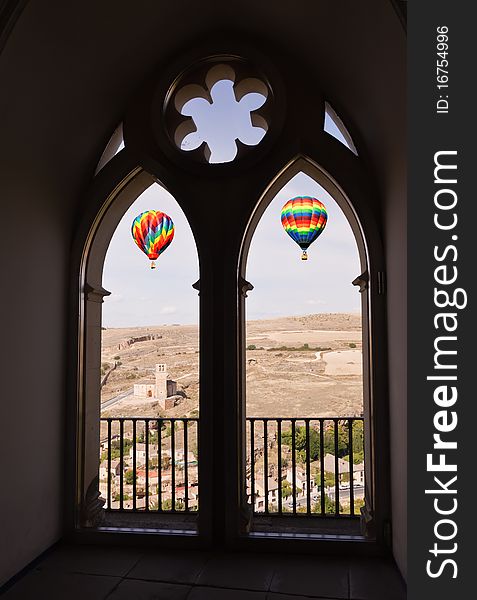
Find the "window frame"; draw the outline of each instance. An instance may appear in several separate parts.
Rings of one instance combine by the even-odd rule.
[[[365,478],[366,520],[362,516],[362,532],[374,537],[376,531],[374,515],[379,504],[376,497],[376,472],[375,453],[377,425],[374,421],[373,401],[378,375],[375,371],[373,356],[374,352],[372,318],[370,305],[374,296],[374,283],[381,279],[380,275],[383,271],[378,270],[374,278],[371,263],[376,270],[375,261],[371,262],[365,233],[353,205],[337,182],[319,164],[304,156],[297,156],[280,171],[263,192],[249,221],[243,240],[238,268],[239,310],[240,386],[239,391],[240,403],[241,439],[240,470],[242,482],[246,481],[245,471],[246,459],[246,296],[253,288],[253,282],[246,281],[246,269],[250,245],[257,226],[266,209],[283,187],[297,174],[304,173],[313,179],[327,191],[340,207],[349,223],[356,241],[360,262],[360,271],[352,283],[357,286],[361,296],[362,335],[363,355],[363,409],[365,432]],[[375,246],[378,241],[377,236],[372,234],[373,226],[371,222],[368,227]],[[247,496],[243,484],[241,492],[241,503]]]
[[[102,306],[103,298],[111,293],[102,286],[103,267],[110,241],[123,215],[139,196],[152,185],[159,184],[169,191],[167,186],[159,182],[157,177],[138,165],[138,161],[134,154],[123,149],[116,155],[98,172],[86,197],[86,203],[90,210],[80,224],[72,252],[79,265],[78,271],[72,275],[71,287],[76,318],[70,321],[70,351],[77,359],[74,371],[70,369],[68,386],[75,396],[74,406],[69,406],[67,437],[69,442],[67,462],[69,486],[65,499],[65,526],[71,536],[98,540],[110,536],[113,528],[101,530],[101,524],[94,520],[94,512],[102,506],[98,490],[100,423],[100,383]],[[206,510],[201,510],[197,518],[200,535],[194,536],[187,535],[182,539],[188,547],[198,547],[207,542],[210,516]],[[201,328],[203,303],[199,299],[199,332]],[[168,536],[173,544],[177,541],[179,529]],[[198,245],[195,238],[199,262],[199,273],[201,274],[201,257]],[[127,535],[123,529],[117,528],[114,539],[119,535]],[[206,499],[208,486],[204,485],[200,495]],[[202,361],[199,361],[199,379],[202,383]],[[200,280],[191,284],[195,289],[200,290]],[[187,211],[183,204],[178,203],[188,220]],[[199,335],[199,351],[203,352],[202,339]],[[201,438],[211,434],[207,431],[200,431]],[[204,390],[200,382],[199,403]]]
[[[389,437],[387,386],[387,335],[384,279],[385,257],[380,235],[382,225],[377,210],[378,193],[372,169],[365,161],[360,143],[360,158],[323,130],[325,97],[313,77],[301,83],[296,80],[293,62],[284,64],[280,74],[263,55],[247,45],[246,53],[240,43],[227,40],[226,49],[199,45],[173,62],[162,65],[137,95],[123,118],[124,148],[99,170],[85,196],[83,219],[78,225],[72,254],[70,339],[69,352],[73,359],[68,376],[68,395],[75,400],[67,403],[67,455],[66,466],[69,485],[65,499],[65,526],[71,534],[94,540],[114,533],[85,531],[83,513],[86,499],[97,504],[91,471],[85,471],[86,454],[90,439],[99,439],[92,424],[96,414],[99,434],[99,406],[89,406],[88,391],[95,368],[99,374],[100,320],[96,317],[104,293],[99,276],[109,239],[101,239],[103,260],[93,257],[93,243],[98,243],[98,225],[111,217],[111,205],[128,207],[146,186],[157,180],[173,195],[187,217],[196,241],[200,270],[200,481],[199,535],[196,539],[165,535],[170,544],[208,545],[220,543],[235,549],[255,547],[281,550],[282,540],[259,541],[243,533],[244,372],[244,298],[248,285],[244,277],[246,256],[253,231],[269,201],[292,175],[302,171],[318,181],[338,202],[348,218],[357,239],[364,270],[363,316],[367,316],[366,330],[369,361],[364,367],[370,373],[365,379],[369,429],[366,433],[372,459],[366,458],[371,471],[367,479],[371,491],[367,494],[372,501],[366,516],[369,535],[381,547],[388,543],[387,529],[390,518]],[[277,98],[267,136],[246,159],[225,164],[197,165],[171,146],[160,120],[160,107],[172,80],[194,60],[213,55],[246,54],[266,73]],[[212,198],[212,206],[222,206],[224,189],[236,219],[225,248],[203,230],[204,218],[191,198],[197,191],[204,198]],[[287,541],[287,549],[319,551],[320,541],[311,546],[304,540]],[[336,546],[346,552],[346,542],[327,540],[324,547]],[[358,547],[354,542],[347,550],[359,553]]]

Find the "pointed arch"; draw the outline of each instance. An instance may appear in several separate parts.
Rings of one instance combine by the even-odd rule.
[[[307,156],[299,155],[289,161],[269,184],[260,197],[248,222],[240,251],[239,276],[245,277],[245,267],[247,260],[250,243],[258,223],[269,204],[279,191],[295,176],[301,172],[313,179],[327,191],[337,203],[345,215],[351,227],[355,237],[359,253],[362,273],[366,272],[369,263],[368,248],[364,231],[356,210],[339,184],[324,168]]]
[[[117,127],[113,133],[104,150],[99,160],[95,171],[95,175],[119,152],[125,147],[124,141],[123,130],[123,123],[121,122]]]
[[[111,172],[105,177],[100,173],[93,183],[91,194],[95,201],[91,203],[96,206],[81,225],[76,245],[76,254],[81,256],[80,261],[77,304],[78,308],[77,336],[78,362],[76,381],[77,396],[75,441],[76,449],[76,481],[74,521],[77,527],[98,526],[104,502],[99,493],[99,471],[101,378],[100,374],[101,362],[102,307],[103,299],[111,294],[103,286],[103,268],[110,243],[118,225],[128,210],[143,193],[156,184],[168,191],[165,185],[141,167],[132,165],[131,158],[126,151],[119,156]],[[200,274],[200,255],[194,232],[183,206],[172,196],[182,216],[189,225],[196,253]],[[190,281],[191,286],[197,287],[198,282]],[[144,270],[148,270],[146,258]],[[171,426],[172,433],[176,428]]]
[[[348,130],[341,119],[329,103],[325,101],[325,116],[323,128],[325,132],[332,136],[343,144],[357,156],[358,154],[356,147]]]

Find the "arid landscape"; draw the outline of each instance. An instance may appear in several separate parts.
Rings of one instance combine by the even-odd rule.
[[[356,416],[362,414],[362,349],[361,318],[359,314],[328,313],[247,322],[247,415],[259,417]],[[106,380],[102,388],[102,417],[134,416],[169,417],[198,416],[199,373],[198,328],[190,325],[166,325],[140,328],[114,328],[102,330],[102,378]],[[134,397],[133,385],[154,380],[154,371],[156,363],[165,363],[170,379],[177,382],[177,405],[163,410],[155,399]]]
[[[195,421],[170,423],[171,418],[199,416],[199,367],[198,330],[196,326],[166,325],[152,327],[104,329],[102,339],[102,407],[101,416],[114,419],[101,422],[100,491],[114,509],[120,507],[121,492],[125,508],[145,507],[147,488],[149,506],[168,510],[173,502],[179,511],[185,509],[184,490],[188,487],[189,509],[198,509],[198,427]],[[293,476],[289,417],[358,417],[362,415],[362,347],[361,320],[359,314],[340,314],[332,313],[247,322],[246,359],[246,412],[248,417],[286,418],[281,423],[281,464],[279,460],[279,437],[277,421],[255,422],[252,447],[251,424],[247,422],[247,493],[257,512],[263,512],[267,495],[264,481],[268,480],[268,503],[272,512],[277,509],[277,490],[281,487],[285,513],[291,510],[294,494],[297,512],[303,512],[308,498],[319,511],[320,464],[317,460],[319,421],[310,421],[310,496],[306,491],[305,457],[302,443],[304,421],[296,420],[296,472]],[[336,438],[340,440],[338,473],[340,489],[340,505],[346,513],[350,507],[348,468],[348,438],[348,421],[340,422],[338,435],[331,420],[325,420],[323,441],[326,465],[326,510],[334,511]],[[362,424],[358,422],[353,429],[355,474],[355,509],[362,505],[363,489],[362,483],[363,463]],[[188,483],[184,478],[184,460],[187,465]],[[118,417],[126,417],[120,428]],[[134,425],[129,417],[140,417]],[[135,467],[137,490],[133,485]],[[152,418],[148,425],[141,418]]]

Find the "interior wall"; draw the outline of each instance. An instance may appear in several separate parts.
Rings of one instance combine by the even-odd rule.
[[[378,141],[373,126],[369,127],[369,147],[372,152],[378,189],[381,197],[383,237],[386,265],[386,294],[387,310],[389,410],[390,455],[392,518],[392,548],[395,559],[404,579],[407,575],[407,284],[407,132],[406,39],[400,22],[396,19],[393,27],[386,31],[387,40],[388,64],[393,66],[394,79],[389,81],[387,102],[378,104],[372,124],[388,124],[389,134]]]
[[[68,247],[61,232],[61,218],[47,188],[34,176],[30,178],[1,156],[0,162],[7,170],[8,180],[2,179],[2,242],[8,251],[8,262],[2,269],[2,401],[0,405],[0,457],[1,461],[0,528],[0,585],[57,540],[61,533],[63,490],[62,483],[63,471],[65,340],[65,290]]]
[[[396,158],[395,169],[390,179],[385,208],[387,294],[388,330],[389,404],[391,467],[391,481],[393,552],[402,574],[406,578],[407,568],[407,266],[407,228],[406,189],[403,184],[406,180],[406,162],[402,156],[400,160]]]
[[[0,139],[0,211],[2,224],[1,247],[1,370],[2,392],[0,406],[0,586],[54,543],[61,536],[62,528],[64,430],[66,321],[67,281],[72,213],[70,198],[72,191],[57,175],[58,163],[52,159],[55,143],[48,129],[52,122],[38,118],[42,97],[32,89],[29,73],[31,59],[25,49],[19,54],[12,36],[0,57]]]

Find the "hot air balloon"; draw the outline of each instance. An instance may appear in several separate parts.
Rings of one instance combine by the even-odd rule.
[[[171,218],[166,214],[160,211],[148,210],[137,216],[133,221],[131,230],[133,238],[138,247],[144,252],[151,261],[151,269],[157,268],[154,261],[168,248],[174,237],[174,224]]]
[[[307,260],[307,249],[319,236],[323,231],[327,222],[327,212],[323,203],[315,198],[307,196],[300,196],[289,200],[283,207],[281,213],[281,220],[283,228],[288,234],[300,247],[303,251],[302,256],[302,260]]]

